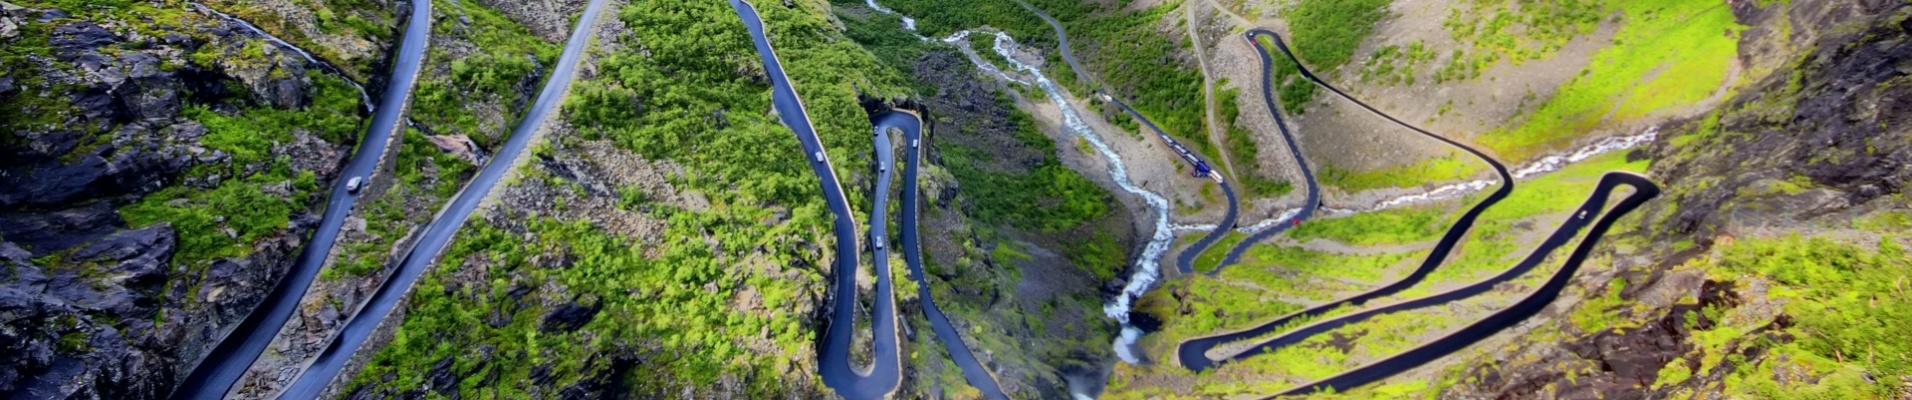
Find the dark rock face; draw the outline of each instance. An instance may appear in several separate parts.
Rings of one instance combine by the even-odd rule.
[[[208,128],[180,114],[194,103],[221,113],[251,104],[298,108],[309,100],[304,61],[269,48],[264,59],[239,55],[253,38],[217,19],[183,18],[183,26],[139,29],[123,21],[76,18],[63,10],[0,8],[8,35],[0,35],[0,47],[14,44],[16,25],[28,35],[45,35],[45,51],[25,55],[26,63],[8,63],[0,75],[0,101],[9,113],[0,125],[0,257],[0,398],[151,399],[165,397],[222,332],[253,307],[297,250],[314,219],[296,215],[285,231],[254,242],[244,258],[223,259],[199,266],[174,265],[182,234],[165,222],[135,228],[122,219],[118,209],[169,186],[216,187],[219,179],[181,179],[193,167],[231,162],[229,155],[199,145]],[[302,142],[287,144],[291,166],[328,176],[344,154],[339,145],[303,136]],[[258,166],[228,165],[243,171]]]
[[[1673,200],[1683,205],[1672,220],[1674,233],[1710,237],[1724,218],[1715,213],[1743,189],[1762,180],[1782,180],[1798,175],[1810,178],[1814,184],[1834,189],[1830,201],[1806,199],[1792,208],[1806,216],[1826,213],[1903,191],[1912,178],[1912,133],[1904,128],[1912,123],[1912,96],[1903,85],[1912,69],[1912,35],[1892,25],[1883,24],[1825,38],[1794,67],[1802,74],[1772,74],[1746,95],[1739,96],[1723,108],[1719,123],[1723,132],[1745,134],[1690,160],[1677,160],[1655,168],[1654,175],[1676,177],[1690,182],[1670,182],[1669,187],[1694,187],[1700,178],[1721,178],[1720,183],[1699,191],[1679,192]],[[1892,15],[1905,13],[1906,3],[1851,10],[1865,17],[1836,23],[1890,20]],[[1659,159],[1673,158],[1672,154],[1659,154]]]
[[[96,270],[108,274],[104,279],[84,276],[73,270],[44,270],[32,264],[26,251],[10,243],[0,241],[0,264],[6,264],[6,275],[0,275],[0,310],[0,369],[0,392],[28,398],[153,398],[172,386],[169,354],[171,345],[152,323],[157,310],[151,297],[165,286],[165,267],[175,246],[172,228],[162,225],[116,233],[72,253],[74,257],[99,266]]]
[[[577,330],[592,320],[600,309],[599,305],[583,306],[576,304],[566,304],[546,314],[541,324],[540,329],[545,332],[568,332]]]
[[[1665,143],[1681,135],[1668,135],[1653,150],[1652,176],[1663,177],[1671,195],[1646,206],[1640,231],[1653,238],[1656,247],[1672,249],[1675,242],[1689,239],[1702,246],[1654,255],[1642,278],[1627,278],[1622,298],[1647,306],[1643,288],[1693,294],[1698,303],[1674,303],[1633,313],[1648,322],[1641,326],[1590,332],[1556,343],[1529,343],[1519,352],[1538,356],[1538,361],[1474,367],[1468,382],[1445,391],[1444,396],[1464,398],[1533,398],[1537,397],[1631,399],[1693,396],[1679,389],[1703,388],[1697,397],[1718,396],[1708,392],[1738,366],[1729,359],[1702,371],[1692,332],[1710,329],[1717,323],[1699,310],[1744,308],[1745,297],[1733,292],[1733,284],[1708,281],[1705,275],[1669,270],[1707,251],[1705,246],[1733,225],[1755,220],[1774,229],[1804,228],[1814,218],[1867,207],[1876,199],[1903,193],[1912,176],[1912,33],[1899,26],[1912,11],[1909,3],[1794,1],[1790,15],[1782,4],[1763,9],[1745,1],[1734,9],[1742,19],[1792,17],[1802,31],[1824,33],[1803,56],[1781,55],[1796,62],[1746,89],[1719,109],[1717,132],[1701,132],[1697,121],[1673,131],[1697,137],[1701,152],[1684,152]],[[1744,360],[1758,360],[1766,342],[1781,342],[1790,319],[1781,313],[1764,325],[1731,339],[1746,346],[1731,345]],[[1683,364],[1694,376],[1683,382],[1657,382],[1661,368]],[[1810,179],[1812,188],[1794,193],[1765,189],[1773,181]],[[1742,46],[1764,52],[1768,46]]]

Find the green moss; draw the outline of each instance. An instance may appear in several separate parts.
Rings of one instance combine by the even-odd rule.
[[[75,329],[59,335],[57,347],[60,353],[71,354],[78,354],[90,351],[90,346],[88,343],[92,334],[84,330]]]
[[[314,73],[308,77],[315,83],[314,104],[303,110],[253,108],[231,116],[211,111],[207,106],[190,106],[182,114],[206,126],[207,132],[201,139],[201,146],[229,154],[228,163],[202,165],[188,173],[193,176],[220,177],[218,186],[209,189],[175,186],[162,189],[120,209],[120,213],[130,226],[141,227],[163,222],[170,223],[179,235],[179,252],[172,258],[175,265],[202,267],[204,262],[217,258],[246,256],[254,242],[286,228],[293,211],[307,207],[306,187],[316,187],[308,171],[292,171],[289,156],[274,155],[279,147],[292,142],[295,131],[305,131],[334,142],[350,134],[359,124],[357,98],[347,85],[335,78]],[[291,196],[267,194],[265,187],[288,184],[294,192]]]
[[[1118,244],[1113,235],[1105,231],[1098,231],[1087,237],[1065,240],[1065,256],[1076,266],[1092,273],[1099,282],[1111,281],[1126,267],[1127,251]]]
[[[1702,354],[1701,371],[1737,356],[1747,346],[1771,346],[1767,355],[1735,363],[1724,388],[1728,393],[1759,398],[1880,398],[1901,392],[1903,384],[1892,379],[1864,379],[1868,376],[1893,377],[1912,374],[1912,340],[1896,323],[1912,317],[1912,296],[1907,295],[1900,283],[1912,263],[1898,239],[1889,237],[1869,246],[1815,237],[1790,236],[1775,238],[1748,238],[1722,245],[1713,255],[1694,262],[1715,279],[1738,281],[1756,278],[1769,281],[1768,297],[1784,300],[1783,310],[1793,323],[1780,326],[1784,333],[1759,340],[1746,340],[1750,325],[1768,322],[1721,319],[1729,310],[1707,309],[1708,317],[1723,324],[1696,334],[1696,351]],[[1774,381],[1775,371],[1802,372],[1815,378],[1807,383],[1781,383]]]

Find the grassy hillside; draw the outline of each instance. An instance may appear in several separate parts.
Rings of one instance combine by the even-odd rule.
[[[425,277],[396,336],[353,381],[369,390],[405,391],[452,374],[458,394],[481,397],[547,397],[562,393],[700,393],[721,397],[764,397],[780,393],[816,393],[814,339],[820,333],[813,313],[826,288],[830,220],[813,177],[792,133],[770,114],[769,91],[754,49],[730,5],[720,2],[635,1],[603,17],[629,29],[601,48],[594,74],[575,84],[561,119],[578,133],[554,135],[536,150],[537,158],[564,161],[528,164],[504,197],[556,198],[555,202],[519,203],[466,226],[437,269]],[[858,220],[867,220],[868,193],[855,187],[867,174],[870,128],[851,86],[877,94],[905,93],[899,77],[827,25],[827,4],[804,2],[789,8],[773,3],[760,5],[770,36],[850,192]],[[625,183],[604,190],[584,188],[630,181],[631,163],[681,166],[666,177],[667,191]],[[547,382],[536,386],[496,385],[494,380]],[[639,224],[608,224],[607,218]],[[632,231],[654,223],[658,230]]]

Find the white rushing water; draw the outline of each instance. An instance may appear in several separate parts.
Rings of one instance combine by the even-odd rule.
[[[1139,363],[1141,358],[1131,352],[1135,340],[1140,338],[1142,332],[1129,324],[1129,314],[1132,302],[1141,296],[1160,279],[1159,259],[1169,248],[1173,239],[1173,230],[1168,221],[1169,203],[1164,197],[1139,187],[1131,181],[1121,157],[1090,127],[1084,122],[1075,108],[1061,93],[1059,87],[1036,67],[1020,62],[1015,56],[1017,45],[1006,33],[997,32],[993,50],[1005,57],[1013,68],[1028,74],[1060,110],[1066,127],[1089,144],[1110,163],[1110,178],[1123,190],[1144,199],[1156,215],[1155,231],[1137,261],[1133,272],[1121,294],[1104,307],[1104,314],[1123,323],[1123,331],[1114,345],[1116,354],[1126,362]],[[952,35],[944,41],[960,40],[968,35],[967,31]]]
[[[1639,135],[1607,137],[1563,155],[1548,156],[1519,167],[1514,168],[1512,174],[1515,179],[1524,179],[1546,173],[1557,171],[1570,164],[1582,161],[1603,154],[1631,148],[1654,141],[1657,137],[1657,126],[1652,126]],[[1383,210],[1404,205],[1456,198],[1482,190],[1495,184],[1498,180],[1474,180],[1441,186],[1428,191],[1393,198],[1379,202],[1369,208],[1348,210],[1342,209],[1326,209],[1332,214],[1345,214]]]
[[[1274,217],[1262,220],[1254,224],[1243,226],[1237,225],[1234,231],[1245,234],[1253,234],[1273,226],[1279,223],[1289,222],[1299,214],[1300,209],[1286,209],[1280,214]],[[1217,224],[1200,224],[1196,225],[1178,224],[1172,224],[1170,229],[1176,232],[1190,232],[1209,231],[1216,228]]]
[[[910,17],[901,15],[892,10],[877,4],[875,0],[866,0],[866,4],[871,8],[879,12],[887,14],[898,15],[901,19],[905,29],[913,32],[916,31],[916,23],[914,19]]]

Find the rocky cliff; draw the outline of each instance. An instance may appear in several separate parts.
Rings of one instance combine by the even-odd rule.
[[[1769,68],[1711,115],[1679,125],[1641,156],[1653,158],[1651,175],[1662,180],[1670,195],[1648,206],[1612,256],[1614,269],[1584,281],[1587,297],[1503,348],[1487,350],[1481,362],[1454,376],[1460,384],[1444,391],[1445,397],[1468,398],[1614,398],[1823,396],[1827,398],[1912,398],[1912,371],[1905,368],[1903,276],[1912,264],[1904,255],[1909,203],[1904,192],[1912,177],[1912,92],[1912,6],[1892,1],[1797,1],[1772,4],[1733,3],[1736,16],[1752,28],[1742,39],[1742,63]]]
[[[0,274],[0,397],[141,399],[163,397],[230,325],[251,309],[299,247],[315,217],[318,188],[328,184],[352,145],[349,134],[360,110],[356,91],[342,80],[317,73],[303,57],[265,43],[233,23],[174,4],[126,3],[92,8],[55,3],[0,4],[0,112],[4,143],[0,150]],[[272,124],[325,113],[344,129]],[[232,124],[247,119],[260,123],[249,128]]]

